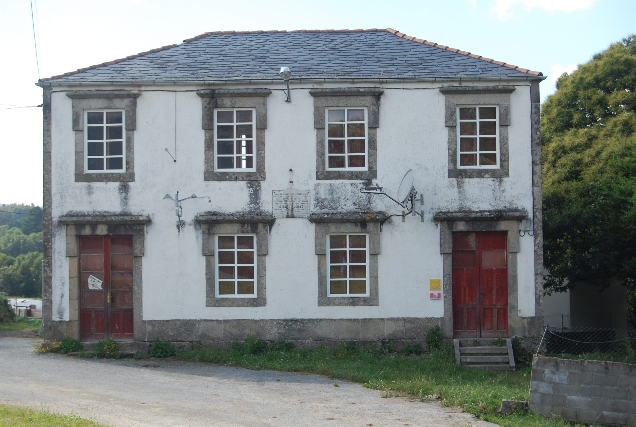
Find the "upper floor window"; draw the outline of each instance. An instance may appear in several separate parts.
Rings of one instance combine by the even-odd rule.
[[[73,91],[65,93],[72,100],[72,127],[75,137],[75,158],[74,165],[76,182],[135,182],[134,163],[134,144],[136,125],[137,98],[142,95],[140,91],[117,90],[92,90],[90,91]]]
[[[85,172],[125,172],[125,155],[124,110],[117,110],[115,111],[86,111],[85,124]]]
[[[470,107],[458,107],[459,130],[458,135],[458,168],[499,168],[498,117],[498,106],[470,106]]]
[[[342,109],[326,109],[327,131],[327,137],[326,170],[367,170],[367,131],[366,108],[344,108]]]
[[[215,112],[215,121],[216,127],[215,138],[216,170],[223,171],[242,171],[251,172],[256,170],[255,147],[255,109],[233,109],[221,110],[217,109]]]

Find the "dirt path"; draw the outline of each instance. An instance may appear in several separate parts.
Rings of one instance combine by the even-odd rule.
[[[470,415],[444,408],[439,403],[412,401],[402,398],[382,398],[382,392],[366,389],[358,384],[311,375],[303,375],[269,371],[257,371],[198,363],[160,360],[101,360],[72,358],[56,354],[35,355],[32,350],[32,338],[0,337],[0,403],[18,406],[27,406],[59,413],[71,413],[112,426],[327,426],[377,426],[486,427],[494,424],[479,421]]]

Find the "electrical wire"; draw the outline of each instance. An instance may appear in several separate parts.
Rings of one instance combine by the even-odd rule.
[[[34,17],[33,6],[34,0],[30,1],[31,12],[32,28],[34,44],[37,72],[38,76],[38,80],[40,80],[39,58],[36,38],[35,23]]]

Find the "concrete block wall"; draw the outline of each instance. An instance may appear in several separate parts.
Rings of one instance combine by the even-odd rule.
[[[539,356],[534,359],[532,373],[529,408],[531,412],[548,418],[558,417],[570,422],[600,425],[636,425],[636,365],[622,363],[610,362],[560,359]]]

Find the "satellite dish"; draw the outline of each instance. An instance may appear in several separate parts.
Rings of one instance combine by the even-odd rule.
[[[398,202],[402,205],[406,203],[411,194],[413,188],[414,176],[412,169],[409,169],[403,177],[398,190],[397,197]]]

